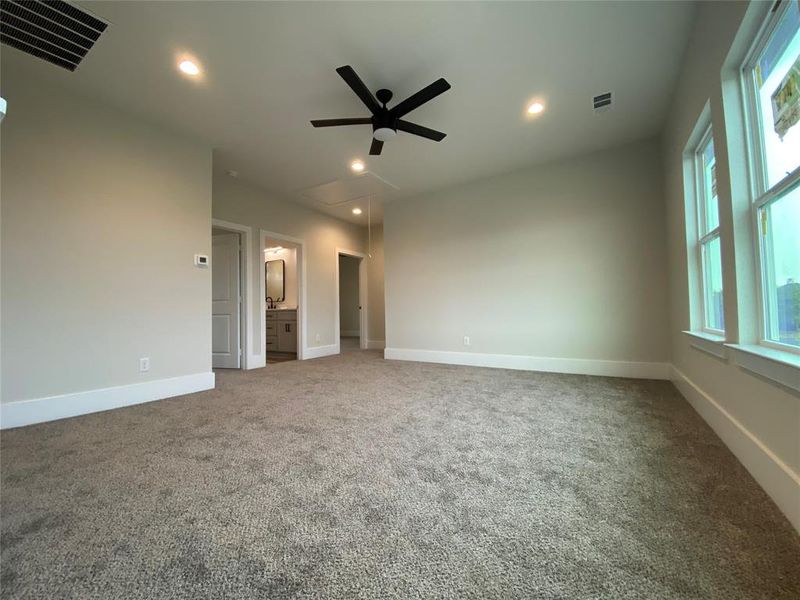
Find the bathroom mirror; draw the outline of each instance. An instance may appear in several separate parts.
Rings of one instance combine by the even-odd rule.
[[[285,293],[285,279],[284,274],[285,264],[285,260],[270,260],[265,263],[266,291],[266,296],[272,299],[273,302],[283,302]]]

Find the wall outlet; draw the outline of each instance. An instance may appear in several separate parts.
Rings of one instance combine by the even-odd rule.
[[[317,333],[315,339],[316,342],[320,342],[321,338],[321,337],[319,333]]]
[[[470,346],[470,337],[468,336],[464,336],[463,341],[463,345],[466,346]]]
[[[139,359],[139,371],[141,372],[145,372],[149,371],[150,367],[150,358],[148,357],[143,357]]]

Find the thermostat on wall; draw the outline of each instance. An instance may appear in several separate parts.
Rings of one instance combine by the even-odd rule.
[[[208,255],[196,254],[194,257],[194,262],[195,266],[202,268],[208,267],[209,263],[209,259]]]

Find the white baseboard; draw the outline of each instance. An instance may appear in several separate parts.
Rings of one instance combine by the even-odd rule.
[[[787,517],[794,527],[800,532],[800,476],[771,451],[762,441],[716,401],[673,365],[671,371],[671,379],[677,388],[695,410],[712,428]]]
[[[368,340],[367,343],[367,349],[384,349],[385,347],[385,341],[383,340]]]
[[[119,386],[0,404],[0,430],[83,415],[162,399],[215,388],[215,375],[212,371],[190,375]]]
[[[356,330],[342,330],[340,333],[340,337],[352,337],[359,338],[360,336],[360,331]]]
[[[338,344],[332,344],[332,345],[313,347],[305,348],[303,355],[303,359],[311,359],[323,357],[331,355],[339,354],[340,349]]]
[[[669,363],[556,358],[515,355],[471,353],[467,352],[422,350],[398,348],[386,348],[383,356],[387,359],[426,362],[522,370],[618,377],[669,380]]]

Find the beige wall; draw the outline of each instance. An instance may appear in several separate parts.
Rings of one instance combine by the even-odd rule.
[[[655,141],[647,141],[486,179],[416,199],[388,203],[384,224],[386,259],[386,348],[468,352],[558,358],[633,361],[668,361],[666,255],[659,149]],[[471,337],[471,347],[463,346],[463,336]]]
[[[2,124],[2,399],[3,403],[207,372],[211,370],[210,271],[193,266],[194,253],[211,254],[211,149],[199,146],[95,102],[3,67],[2,90],[10,109]],[[139,357],[150,357],[150,372],[139,373]]]
[[[243,181],[215,172],[213,180],[213,218],[253,227],[256,269],[263,269],[263,252],[260,246],[260,229],[304,240],[305,246],[306,279],[307,291],[307,329],[305,333],[308,348],[331,346],[336,343],[335,334],[336,299],[335,268],[338,261],[336,248],[365,252],[366,248],[364,228],[319,213],[292,202],[281,199]],[[262,335],[260,331],[260,312],[265,304],[257,288],[251,290],[253,333],[259,341]],[[261,351],[256,343],[255,353]]]
[[[342,336],[360,335],[359,285],[359,259],[351,256],[339,255],[339,299],[340,321],[340,331]]]
[[[368,302],[369,306],[368,321],[368,339],[372,347],[381,348],[385,339],[384,278],[383,225],[372,226],[371,237],[371,243],[368,251],[370,255],[367,261],[368,281]]]
[[[740,369],[731,358],[721,360],[691,347],[689,338],[680,331],[690,329],[689,275],[687,268],[687,247],[682,156],[693,129],[706,104],[710,103],[715,142],[722,242],[725,313],[728,342],[755,343],[756,323],[754,264],[745,165],[743,161],[743,139],[735,73],[770,3],[701,3],[663,139],[667,209],[671,313],[670,338],[673,364],[688,381],[726,412],[727,416],[709,403],[705,415],[759,481],[800,528],[800,439],[800,397]],[[732,85],[725,84],[725,103],[720,77],[727,58]],[[768,457],[752,440],[757,440],[774,458]],[[737,32],[744,22],[746,30],[737,39]],[[784,467],[775,467],[776,458]]]

